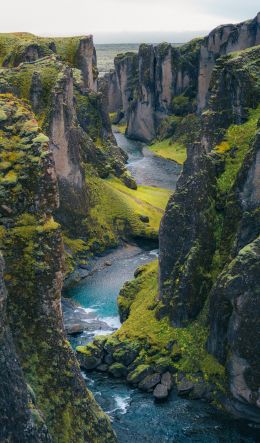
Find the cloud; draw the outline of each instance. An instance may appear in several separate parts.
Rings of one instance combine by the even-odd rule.
[[[219,24],[247,19],[256,15],[258,6],[255,0],[248,2],[240,0],[182,0],[8,0],[1,3],[1,15],[2,19],[1,32],[26,31],[44,35],[64,35],[92,33],[97,36],[103,36],[105,42],[107,35],[127,35],[132,38],[139,35],[141,40],[142,35],[152,33],[157,35],[165,33],[169,36],[182,33],[196,34],[200,31],[206,33]]]

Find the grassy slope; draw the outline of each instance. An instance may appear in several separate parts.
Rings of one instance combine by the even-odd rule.
[[[184,145],[177,142],[173,143],[170,139],[166,139],[164,140],[159,142],[155,142],[154,144],[150,146],[150,149],[157,155],[161,157],[163,157],[167,159],[172,160],[179,164],[183,164],[186,159],[186,149]]]
[[[136,279],[137,287],[133,288],[135,292],[135,298],[130,309],[130,314],[128,318],[114,335],[121,340],[144,341],[149,344],[156,353],[152,352],[150,356],[144,354],[145,359],[144,363],[150,363],[155,362],[160,358],[174,359],[177,353],[182,355],[181,359],[177,362],[171,364],[180,370],[190,373],[202,371],[205,378],[216,375],[223,375],[223,368],[216,360],[205,351],[205,345],[207,337],[207,328],[202,318],[199,320],[190,324],[187,328],[175,328],[171,326],[167,317],[160,320],[156,320],[156,308],[158,304],[157,298],[158,292],[158,262],[156,261],[145,266],[145,271]],[[167,350],[166,346],[173,340],[177,340],[171,351]]]
[[[91,208],[89,216],[86,222],[89,237],[88,248],[92,249],[94,247],[102,251],[107,247],[117,245],[120,238],[138,237],[151,238],[157,238],[160,220],[170,195],[170,191],[163,189],[141,186],[136,190],[128,189],[119,179],[113,178],[104,180],[92,174],[88,174],[87,179],[87,183],[90,189],[91,201]],[[140,220],[140,215],[144,215],[149,217],[149,223],[145,223]]]

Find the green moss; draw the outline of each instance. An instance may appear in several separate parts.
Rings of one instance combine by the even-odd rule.
[[[6,121],[8,117],[7,116],[6,112],[2,109],[1,108],[0,115],[0,120],[1,122]]]
[[[119,179],[112,178],[107,180],[103,180],[91,174],[87,171],[87,182],[90,192],[90,202],[91,208],[85,223],[89,240],[87,243],[90,249],[103,250],[109,246],[118,244],[120,238],[136,238],[140,237],[149,238],[156,238],[158,234],[159,223],[171,191],[149,187],[139,187],[136,191],[128,188],[121,183]],[[141,214],[149,217],[149,223],[143,223],[140,219]]]
[[[155,154],[159,156],[167,159],[172,160],[179,164],[183,164],[185,161],[187,156],[186,149],[184,145],[177,142],[172,142],[172,140],[170,139],[166,139],[160,142],[156,142],[152,145],[149,147]]]
[[[59,226],[51,216],[51,211],[55,208],[57,195],[54,183],[48,181],[46,174],[50,166],[48,146],[43,139],[35,143],[36,132],[28,129],[34,126],[35,117],[26,104],[10,95],[0,95],[0,109],[7,109],[8,120],[3,125],[0,121],[0,160],[8,158],[11,164],[9,172],[15,173],[17,183],[14,187],[0,182],[0,206],[6,205],[7,217],[1,219],[3,225],[0,230],[0,247],[3,252],[6,266],[5,282],[8,288],[8,301],[7,306],[9,322],[15,337],[15,345],[18,350],[25,380],[32,388],[35,394],[35,406],[41,413],[54,443],[80,442],[97,440],[115,442],[108,420],[98,407],[91,394],[87,391],[74,355],[67,340],[64,339],[59,307],[63,267],[63,247]]]
[[[250,115],[248,121],[241,125],[231,125],[227,131],[224,140],[221,144],[215,147],[215,152],[224,157],[225,159],[225,169],[218,179],[218,187],[221,192],[229,192],[235,182],[237,175],[250,148],[250,145],[255,135],[258,120],[260,116],[260,106],[255,110],[250,111]]]
[[[49,138],[44,134],[40,133],[42,134],[36,135],[38,136],[33,139],[33,143],[45,143],[49,142]]]
[[[178,370],[186,373],[192,375],[198,372],[202,372],[204,380],[216,383],[221,387],[225,384],[224,368],[211,356],[205,351],[208,332],[205,322],[200,320],[190,323],[187,328],[174,328],[170,323],[167,316],[158,321],[157,314],[160,303],[158,300],[158,263],[154,262],[145,266],[144,271],[137,277],[131,288],[135,288],[135,296],[132,298],[129,310],[129,316],[118,331],[111,336],[120,342],[134,344],[142,349],[137,358],[135,363],[142,362],[140,364],[145,366],[156,365],[154,366],[172,367]],[[178,354],[178,361],[175,360]],[[171,347],[168,345],[174,343]]]

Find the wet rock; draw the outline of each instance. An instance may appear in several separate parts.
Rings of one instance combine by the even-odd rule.
[[[107,372],[108,368],[108,365],[106,364],[102,364],[98,366],[97,366],[96,370],[100,372]]]
[[[153,394],[154,398],[159,401],[164,400],[168,397],[169,392],[166,386],[160,383],[159,385],[158,383],[153,392]]]
[[[108,365],[111,365],[114,361],[112,354],[106,354],[104,358],[104,362]]]
[[[127,381],[132,384],[136,385],[141,382],[144,378],[153,373],[153,369],[150,366],[146,365],[138,365],[137,368],[128,374]]]
[[[85,309],[81,307],[76,305],[73,301],[63,298],[62,301],[62,307],[63,311],[64,323],[65,330],[68,335],[72,335],[80,333],[84,331],[94,331],[103,329],[104,330],[112,330],[112,328],[106,323],[95,318],[92,313],[87,313]]]
[[[113,354],[113,357],[115,361],[120,362],[126,366],[128,366],[135,360],[138,355],[138,350],[126,348],[127,349],[122,349],[122,350]]]
[[[177,391],[179,396],[184,396],[189,395],[189,393],[193,390],[194,386],[194,384],[190,381],[186,379],[182,379],[177,385]]]
[[[123,364],[119,363],[113,363],[108,369],[109,373],[111,373],[114,377],[118,378],[125,377],[127,375],[128,371],[126,367]]]
[[[79,352],[77,352],[77,358],[81,367],[82,368],[86,370],[92,370],[96,368],[100,365],[102,361],[101,358],[97,357],[93,355],[87,355],[83,353]]]
[[[204,399],[211,400],[212,394],[213,386],[210,385],[205,383],[203,380],[202,380],[197,383],[194,384],[194,387],[192,391],[190,392],[189,397],[189,398],[194,399]]]
[[[171,376],[170,372],[167,372],[163,374],[161,378],[161,384],[165,385],[169,391],[170,390],[171,390],[173,384],[172,375]]]
[[[149,375],[142,380],[138,385],[138,388],[144,391],[149,391],[153,388],[159,383],[160,383],[161,377],[159,373],[155,373],[151,375]]]

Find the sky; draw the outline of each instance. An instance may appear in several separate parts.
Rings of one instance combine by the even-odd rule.
[[[31,32],[35,34],[47,36],[93,34],[95,43],[130,43],[151,42],[156,43],[161,41],[178,42],[184,42],[193,37],[206,34],[215,27],[221,24],[238,22],[254,17],[260,9],[259,0],[1,0],[1,32]]]

